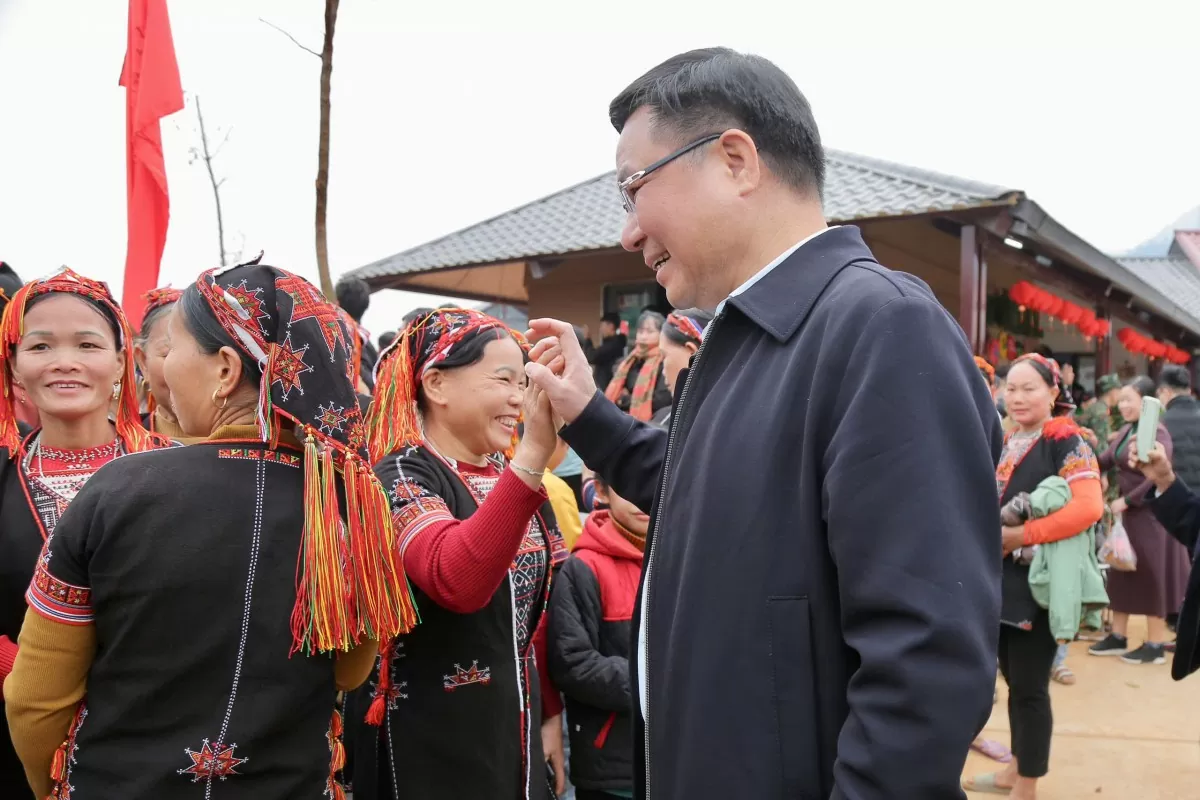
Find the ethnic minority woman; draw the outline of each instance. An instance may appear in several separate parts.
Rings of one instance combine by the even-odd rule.
[[[561,701],[554,695],[543,715],[539,670],[535,663],[535,633],[542,625],[553,571],[567,557],[541,479],[558,440],[548,414],[532,415],[524,371],[524,340],[497,320],[475,311],[441,308],[412,321],[380,357],[370,421],[372,454],[380,480],[390,493],[399,552],[418,599],[423,621],[414,631],[385,647],[374,683],[352,696],[347,714],[357,726],[366,714],[369,725],[354,729],[353,786],[356,800],[401,800],[405,798],[545,799],[549,794],[540,727],[561,740]],[[510,459],[501,454],[510,449],[524,408],[525,432]],[[544,636],[538,635],[539,652],[544,653]]]
[[[168,328],[168,318],[182,294],[182,290],[166,287],[150,290],[143,297],[147,304],[142,323],[135,340],[134,354],[138,368],[143,378],[147,411],[143,418],[143,423],[149,430],[176,439],[184,438],[184,434],[171,407],[169,393],[163,375],[163,364],[169,349]]]
[[[212,796],[265,800],[344,795],[338,776],[345,758],[335,694],[367,679],[380,640],[406,632],[417,620],[395,552],[386,496],[365,459],[363,425],[348,376],[349,347],[335,311],[306,280],[278,268],[250,264],[204,274],[185,291],[167,322],[170,347],[163,372],[181,428],[201,442],[121,459],[92,479],[61,522],[30,590],[21,650],[7,685],[12,738],[38,797],[111,797],[126,800]]]
[[[153,439],[138,420],[130,329],[124,316],[104,285],[66,270],[47,279],[31,282],[15,292],[0,322],[0,355],[3,396],[0,400],[0,681],[8,675],[17,656],[17,641],[26,613],[25,595],[45,544],[55,532],[61,516],[83,486],[104,465],[126,453],[147,449],[166,442]],[[0,736],[0,797],[29,797],[29,787],[6,728]],[[18,431],[17,405],[36,407],[41,425],[35,429]],[[110,420],[109,409],[115,398],[117,405],[115,420]],[[11,689],[4,697],[11,702]]]

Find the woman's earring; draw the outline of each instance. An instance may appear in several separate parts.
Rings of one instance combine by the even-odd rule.
[[[217,402],[217,396],[220,389],[215,389],[211,396],[211,400],[214,406],[215,406],[220,410],[225,408],[228,402],[228,396],[222,398],[222,401],[219,405]]]
[[[121,382],[117,382],[113,384],[112,400],[115,400],[119,398],[121,387]]]

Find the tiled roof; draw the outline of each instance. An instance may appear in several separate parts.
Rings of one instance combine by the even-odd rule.
[[[354,270],[353,274],[369,279],[435,269],[493,263],[617,247],[624,218],[612,171],[462,230]],[[827,150],[825,213],[832,222],[947,211],[1008,203],[1016,191],[840,151]]]
[[[1184,257],[1116,257],[1119,263],[1147,284],[1174,302],[1195,319],[1200,319],[1200,270]]]

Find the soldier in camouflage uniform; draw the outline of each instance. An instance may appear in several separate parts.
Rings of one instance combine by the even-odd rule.
[[[1121,382],[1118,376],[1112,373],[1101,376],[1097,381],[1097,397],[1108,410],[1110,435],[1121,428],[1125,423],[1118,409],[1118,395],[1121,388]],[[1107,436],[1103,442],[1107,447]]]
[[[1109,408],[1101,401],[1094,398],[1089,398],[1082,403],[1075,415],[1076,422],[1084,429],[1085,437],[1089,442],[1098,457],[1108,447],[1108,438],[1111,432]]]

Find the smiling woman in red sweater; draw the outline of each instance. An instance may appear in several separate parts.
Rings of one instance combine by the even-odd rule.
[[[539,724],[561,740],[561,701],[549,691],[543,716],[536,650],[544,654],[543,620],[553,570],[567,557],[541,480],[558,440],[547,413],[527,420],[524,437],[512,452],[518,424],[533,395],[527,396],[523,339],[494,318],[464,309],[439,309],[412,321],[380,357],[369,427],[377,474],[390,492],[397,544],[416,595],[423,622],[411,633],[385,647],[374,681],[352,698],[354,796],[359,800],[445,797],[543,800],[549,796]]]

